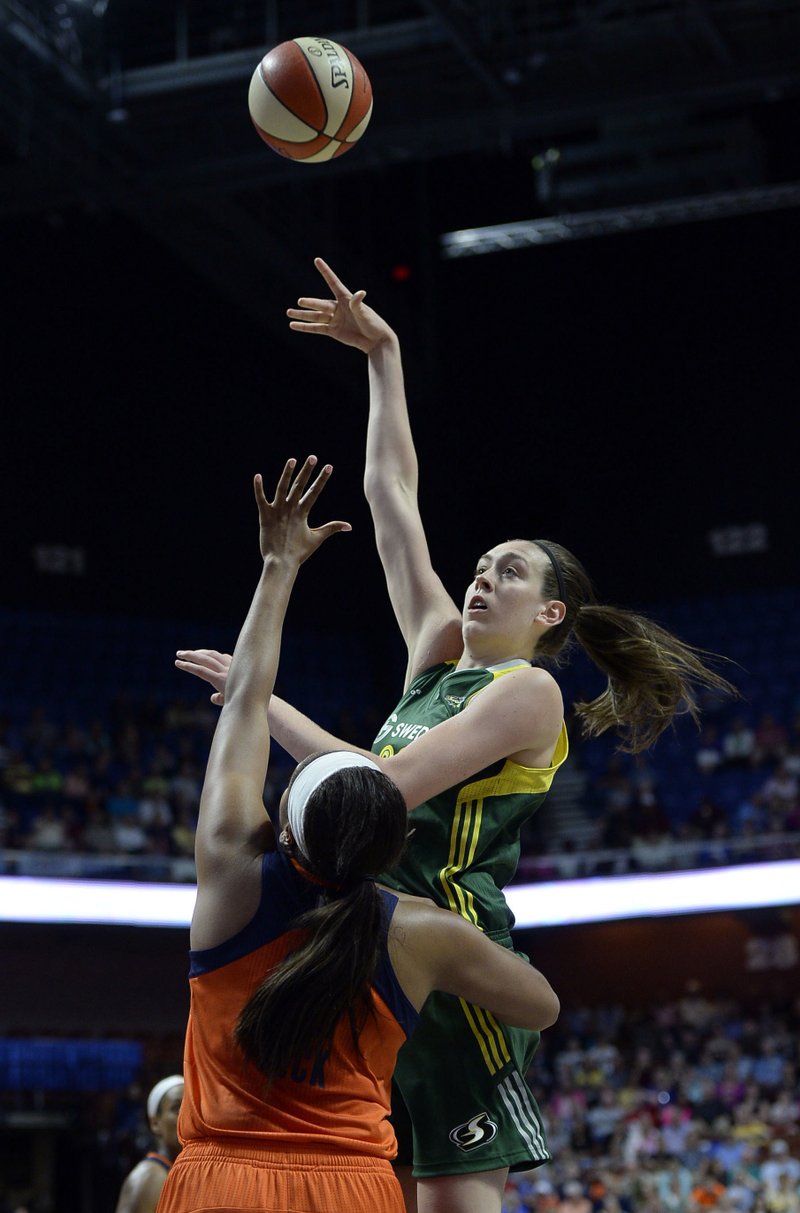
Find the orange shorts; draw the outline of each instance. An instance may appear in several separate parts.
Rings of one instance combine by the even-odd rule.
[[[226,1213],[343,1213],[404,1213],[405,1208],[400,1186],[388,1160],[367,1155],[300,1151],[290,1147],[277,1150],[215,1142],[191,1142],[184,1147],[170,1170],[158,1204],[157,1213]]]

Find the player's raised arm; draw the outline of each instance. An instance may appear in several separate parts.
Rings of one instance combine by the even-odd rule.
[[[209,948],[224,940],[248,922],[257,905],[260,887],[259,867],[267,825],[262,799],[270,748],[268,705],[276,677],[282,627],[288,600],[300,565],[332,533],[350,529],[346,522],[330,522],[314,529],[308,525],[308,514],[332,472],[327,464],[311,482],[317,459],[310,456],[295,475],[295,460],[286,463],[272,501],[266,500],[260,475],[255,478],[255,494],[259,512],[262,571],[252,603],[235,648],[225,686],[225,701],[213,740],[202,793],[196,839],[198,898],[192,925],[192,948]]]
[[[409,421],[399,343],[393,329],[364,301],[365,291],[351,292],[321,258],[314,262],[330,289],[332,298],[300,298],[296,309],[288,309],[293,330],[326,335],[368,354],[370,401],[364,485],[375,527],[377,547],[382,562],[392,605],[409,652],[408,681],[424,668],[461,654],[460,614],[432,566],[418,505],[418,464]]]

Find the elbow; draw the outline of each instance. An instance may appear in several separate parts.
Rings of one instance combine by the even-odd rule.
[[[547,990],[543,992],[536,1002],[536,1014],[532,1018],[528,1026],[530,1030],[543,1031],[553,1026],[556,1022],[560,1013],[560,1001],[552,988],[548,985]]]
[[[398,504],[415,495],[415,487],[399,469],[388,469],[384,460],[376,460],[373,466],[367,468],[363,482],[364,494],[372,510],[387,512],[398,508]]]
[[[551,987],[549,994],[545,1018],[540,1030],[543,1030],[552,1027],[556,1022],[560,1013],[560,1001]]]
[[[382,466],[378,465],[374,468],[368,468],[364,477],[363,486],[365,497],[370,506],[374,508],[379,506],[389,498],[386,473]]]

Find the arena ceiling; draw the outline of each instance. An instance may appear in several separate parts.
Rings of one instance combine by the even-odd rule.
[[[752,210],[796,204],[799,170],[795,121],[800,114],[800,5],[792,0],[333,0],[329,3],[252,0],[0,0],[0,220],[78,208],[89,214],[121,214],[160,240],[258,314],[258,298],[236,271],[256,261],[289,279],[302,236],[304,208],[333,215],[354,187],[366,192],[405,169],[442,199],[437,228],[603,213],[643,206],[644,219],[663,203]],[[305,33],[324,34],[344,43],[362,60],[374,85],[375,111],[369,131],[357,148],[335,163],[305,167],[286,162],[261,144],[249,121],[245,99],[252,70],[268,48],[285,39]],[[525,189],[506,188],[508,163],[523,167]],[[395,193],[398,214],[407,203]]]

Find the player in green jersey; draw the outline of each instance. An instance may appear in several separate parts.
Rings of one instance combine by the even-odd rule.
[[[432,568],[417,501],[418,466],[407,411],[399,344],[393,330],[319,258],[315,263],[331,291],[331,298],[303,298],[288,313],[294,330],[330,336],[367,354],[370,389],[365,485],[391,601],[409,653],[404,696],[373,745],[412,810],[413,833],[402,865],[385,877],[394,887],[425,895],[476,923],[509,947],[511,919],[502,891],[517,865],[520,825],[538,807],[567,751],[562,697],[555,679],[537,661],[557,656],[574,637],[609,680],[599,698],[575,708],[586,735],[616,729],[624,749],[636,752],[649,746],[682,709],[696,715],[696,687],[733,688],[704,664],[702,655],[642,616],[597,603],[586,571],[568,550],[549,540],[509,539],[480,556],[460,609]],[[523,1079],[538,1038],[513,1031],[480,1009],[457,1000],[434,998],[426,1006],[424,1023],[401,1056],[397,1076],[413,1127],[414,1177],[404,1174],[407,1208],[433,1213],[499,1213],[509,1167],[525,1169],[549,1159],[539,1113]],[[360,748],[342,743],[275,696],[269,708],[274,737],[298,760],[320,749]],[[229,657],[212,650],[179,653],[177,665],[211,682],[221,703]],[[395,1127],[403,1137],[400,1108]]]

